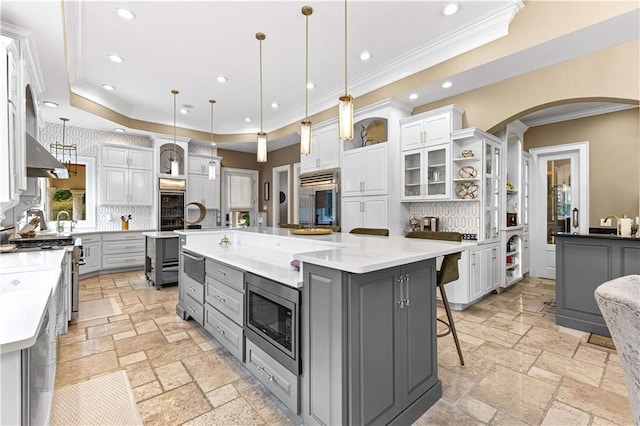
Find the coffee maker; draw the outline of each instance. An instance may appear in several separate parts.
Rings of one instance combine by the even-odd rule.
[[[420,219],[420,230],[425,231],[430,231],[434,232],[438,231],[439,227],[439,218],[435,217],[426,216]]]

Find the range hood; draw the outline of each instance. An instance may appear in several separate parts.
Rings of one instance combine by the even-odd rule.
[[[26,159],[27,177],[46,177],[62,179],[66,179],[69,177],[67,169],[32,136],[28,133],[26,133]]]

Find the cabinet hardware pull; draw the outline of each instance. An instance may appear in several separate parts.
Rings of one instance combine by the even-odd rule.
[[[265,368],[256,364],[253,365],[256,365],[256,369],[266,375],[266,377],[270,380],[268,381],[273,381],[274,379],[274,377],[267,372]]]
[[[402,274],[398,279],[399,286],[400,290],[400,300],[396,302],[400,305],[400,309],[404,309],[405,303],[404,292],[403,290],[405,277]]]
[[[220,276],[226,276],[226,273],[223,271],[219,270],[215,270],[215,273],[219,275]]]
[[[405,301],[405,306],[409,307],[410,304],[409,299],[409,283],[410,277],[408,273],[407,275],[406,273],[404,282],[405,288],[405,296],[404,303]]]
[[[192,292],[196,292],[196,290],[193,286],[189,286],[189,288]]]
[[[195,311],[192,307],[188,306],[187,307],[187,308],[190,312],[195,313]]]

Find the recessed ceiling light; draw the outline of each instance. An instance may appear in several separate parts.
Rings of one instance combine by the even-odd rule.
[[[115,86],[108,84],[102,84],[102,87],[106,90],[111,91],[115,90]]]
[[[409,95],[409,99],[414,100],[418,98],[418,94],[417,93],[413,93]]]
[[[115,128],[114,131],[119,133],[123,133],[126,131],[122,128]]]
[[[243,120],[246,122],[250,122],[253,120],[249,117],[247,117]]]
[[[311,89],[315,88],[315,84],[311,82],[309,82],[306,87],[309,89]]]
[[[108,56],[111,61],[117,63],[121,63],[125,60],[123,58],[115,54],[109,54]]]
[[[216,146],[216,143],[214,142],[211,143],[212,146]]]
[[[117,8],[119,9],[116,9],[119,16],[124,19],[127,20],[131,20],[135,19],[136,15],[134,13],[127,9],[121,8]]]
[[[42,104],[48,107],[54,108],[59,106],[58,104],[52,101],[43,101]]]
[[[460,5],[457,3],[449,3],[448,5],[443,8],[442,13],[446,16],[450,16],[456,13],[460,10]]]
[[[182,108],[179,110],[181,114],[187,114],[189,113],[189,109],[185,108]]]
[[[445,89],[452,87],[453,84],[449,81],[447,81],[442,84],[442,88],[446,88]]]
[[[280,105],[276,102],[273,102],[271,105],[272,108],[278,108],[279,106]]]
[[[228,81],[228,78],[224,76],[220,75],[221,76],[217,76],[216,80],[220,83],[224,83]]]
[[[365,51],[360,54],[360,59],[364,61],[366,61],[370,59],[371,57],[371,53]]]

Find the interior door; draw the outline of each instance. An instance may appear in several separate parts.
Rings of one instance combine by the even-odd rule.
[[[556,257],[555,234],[559,232],[584,233],[588,230],[588,211],[586,168],[585,154],[579,147],[571,146],[577,144],[570,144],[566,148],[558,147],[549,148],[547,152],[533,150],[536,173],[533,190],[534,200],[531,218],[532,226],[532,237],[531,267],[533,276],[551,279],[555,279],[556,269]]]

